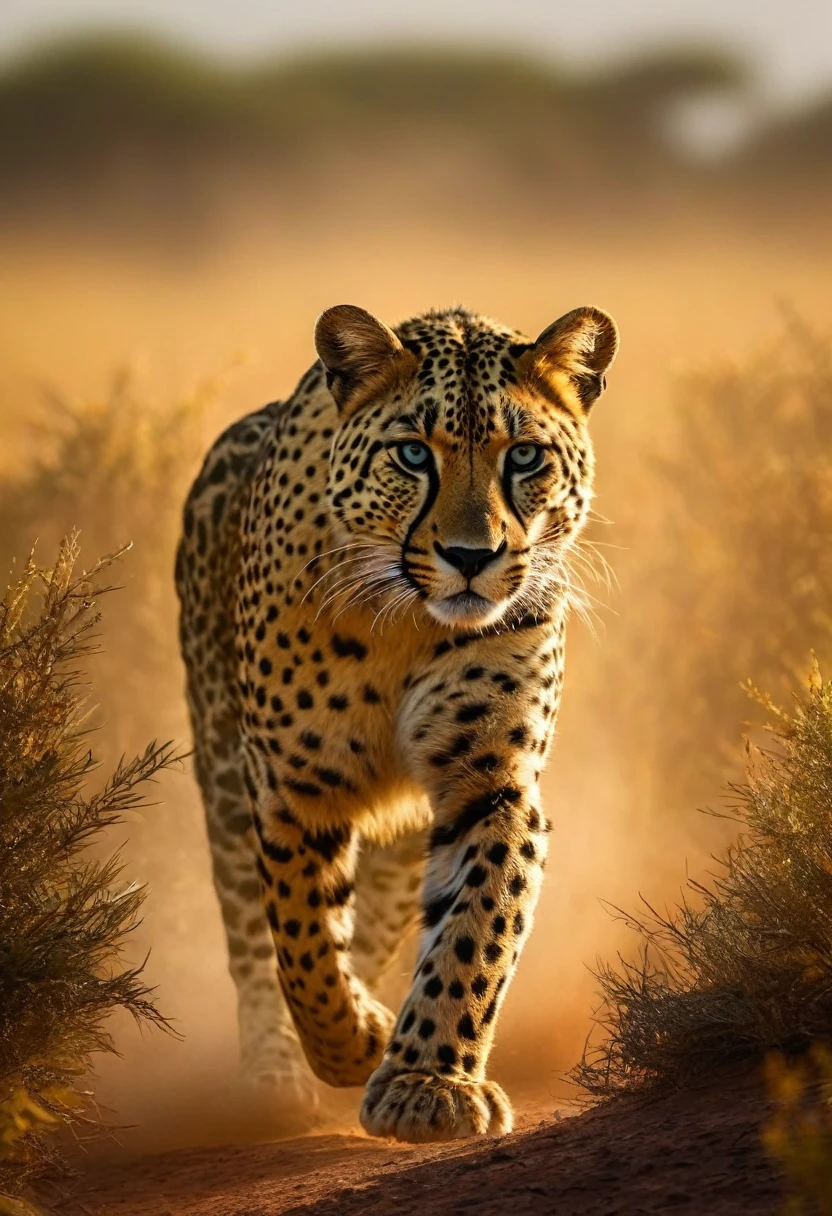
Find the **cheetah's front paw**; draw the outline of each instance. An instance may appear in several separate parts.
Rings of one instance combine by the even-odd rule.
[[[393,1072],[383,1064],[369,1080],[360,1112],[361,1122],[368,1134],[416,1143],[448,1140],[479,1135],[501,1136],[512,1131],[513,1113],[509,1100],[500,1086],[493,1082],[465,1082],[420,1072]]]
[[[339,1042],[328,1043],[323,1034],[320,1040],[307,1045],[309,1063],[316,1076],[333,1087],[363,1086],[381,1061],[395,1022],[395,1016],[386,1006],[366,995],[354,1015],[351,1038],[345,1043]]]

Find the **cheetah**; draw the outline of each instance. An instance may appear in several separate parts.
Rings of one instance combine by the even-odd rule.
[[[536,340],[462,308],[425,313],[392,329],[359,307],[343,305],[325,310],[315,325],[316,361],[287,400],[271,404],[231,426],[212,447],[187,499],[177,565],[181,642],[194,740],[195,769],[205,805],[213,868],[237,996],[243,1073],[302,1102],[313,1099],[317,1078],[331,1086],[365,1086],[359,1118],[368,1134],[417,1142],[506,1133],[513,1127],[511,1102],[485,1072],[499,1011],[532,924],[546,857],[548,827],[538,784],[551,745],[563,678],[565,625],[570,601],[570,553],[587,518],[595,470],[587,421],[618,348],[617,324],[599,308],[579,307],[547,327]],[[374,995],[402,940],[417,923],[421,929],[412,987],[396,1016]]]

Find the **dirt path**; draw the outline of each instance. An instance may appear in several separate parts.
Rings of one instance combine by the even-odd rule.
[[[759,1129],[768,1109],[757,1082],[748,1079],[649,1102],[621,1104],[535,1125],[527,1114],[519,1131],[499,1142],[414,1148],[370,1140],[360,1135],[320,1135],[249,1146],[183,1150],[126,1164],[94,1167],[78,1188],[77,1201],[66,1204],[66,1216],[355,1216],[429,1216],[473,1212],[481,1216],[556,1213],[560,1216],[661,1216],[676,1212],[718,1216],[776,1213],[781,1202],[776,1176],[760,1148]]]

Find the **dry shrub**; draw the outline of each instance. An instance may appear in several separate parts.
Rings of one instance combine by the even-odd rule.
[[[648,905],[645,917],[628,919],[642,940],[641,962],[601,967],[597,974],[603,1000],[601,1041],[589,1045],[573,1077],[594,1095],[605,1096],[659,1084],[682,1084],[731,1062],[755,1058],[774,1048],[796,1049],[832,1033],[832,682],[823,683],[816,668],[805,699],[796,699],[792,713],[771,709],[775,747],[766,750],[748,745],[747,783],[732,787],[744,831],[708,886],[690,882],[693,899],[662,915]]]
[[[610,679],[615,685],[617,702],[631,692],[619,715],[631,740],[629,781],[642,804],[677,814],[712,798],[725,782],[741,776],[740,726],[750,713],[741,685],[751,677],[781,700],[806,677],[806,657],[813,648],[823,666],[832,660],[832,423],[832,343],[791,318],[777,339],[743,365],[723,364],[686,377],[680,385],[672,432],[653,461],[653,476],[645,478],[643,468],[628,493],[636,517],[626,525],[639,540],[630,564],[619,562],[624,613],[634,604],[630,625],[620,629],[619,651],[605,663],[602,711],[609,703]]]
[[[94,793],[89,788],[96,768],[85,731],[84,679],[78,666],[93,652],[92,632],[98,621],[93,604],[112,559],[104,559],[83,575],[74,571],[79,550],[74,537],[60,546],[54,568],[43,571],[31,560],[0,606],[0,1069],[0,1190],[10,1201],[19,1195],[48,1159],[47,1133],[59,1126],[95,1127],[94,1111],[79,1087],[93,1052],[114,1050],[105,1020],[116,1009],[128,1010],[139,1022],[164,1025],[139,967],[127,966],[122,957],[125,940],[138,923],[144,888],[126,880],[119,855],[100,852],[101,836],[144,803],[144,786],[174,759],[170,745],[150,744],[140,757],[121,761]],[[40,606],[33,606],[36,585],[43,587]]]

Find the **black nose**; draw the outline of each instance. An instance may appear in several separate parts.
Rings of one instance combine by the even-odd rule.
[[[454,546],[445,548],[435,541],[434,549],[442,558],[468,579],[472,579],[482,572],[487,566],[501,555],[505,548],[505,541],[496,550],[477,548],[470,548]]]

